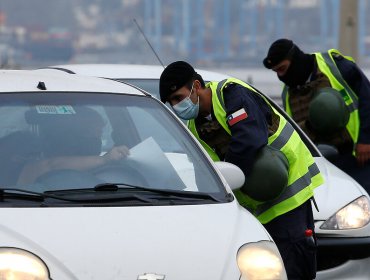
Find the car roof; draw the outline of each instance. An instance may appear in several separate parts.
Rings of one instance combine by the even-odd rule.
[[[57,69],[70,73],[73,73],[90,76],[103,77],[115,79],[159,79],[164,67],[160,65],[131,64],[130,64],[67,64],[63,65],[57,65],[48,67],[48,68]],[[194,69],[207,81],[219,81],[231,77],[225,74],[199,69]]]
[[[111,80],[107,79],[77,75],[71,75],[61,71],[57,71],[49,69],[41,69],[39,70],[0,70],[0,92],[6,92],[43,91],[58,91],[97,92],[109,92],[131,94],[144,95],[143,92],[129,85]],[[45,85],[45,89],[42,88],[42,85],[41,82]]]

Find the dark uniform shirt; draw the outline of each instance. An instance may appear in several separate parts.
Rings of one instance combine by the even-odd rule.
[[[269,133],[268,127],[271,123],[271,109],[260,96],[246,88],[237,84],[229,84],[223,91],[224,101],[226,109],[226,117],[244,107],[248,117],[240,121],[229,127],[231,132],[231,137],[229,136],[226,144],[225,140],[223,145],[227,145],[227,149],[217,148],[218,141],[211,138],[219,137],[221,139],[226,132],[218,123],[220,131],[199,133],[200,138],[213,148],[217,154],[221,159],[234,164],[241,168],[247,176],[250,171],[256,154],[258,150],[267,144]],[[198,118],[196,121],[197,128],[204,125],[207,120]],[[211,124],[212,128],[218,124]],[[214,114],[212,117],[215,120]]]
[[[338,68],[342,75],[345,80],[358,97],[359,103],[359,107],[360,129],[359,134],[358,143],[370,144],[370,83],[366,76],[356,64],[342,57],[338,56],[334,58]]]

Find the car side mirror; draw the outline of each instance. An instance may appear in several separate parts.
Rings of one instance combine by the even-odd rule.
[[[242,187],[245,181],[245,176],[241,169],[235,165],[227,162],[217,161],[219,162],[215,162],[215,164],[218,169],[221,173],[232,190],[234,190],[238,189]]]

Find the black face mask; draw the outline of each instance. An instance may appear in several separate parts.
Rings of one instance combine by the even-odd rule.
[[[291,63],[286,73],[282,76],[278,76],[279,80],[281,81],[289,87],[292,88],[305,84],[313,70],[314,64],[314,55],[305,54],[297,48],[291,59]]]

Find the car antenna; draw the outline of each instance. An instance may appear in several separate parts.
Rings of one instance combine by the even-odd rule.
[[[135,18],[133,20],[140,32],[143,36],[146,41],[157,58],[160,63],[163,67],[164,69],[165,67],[161,60],[154,49],[145,35],[141,28],[137,22]]]

